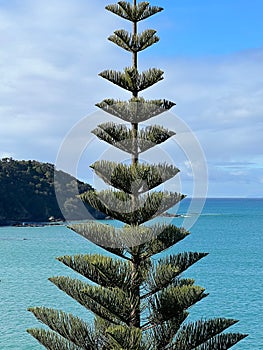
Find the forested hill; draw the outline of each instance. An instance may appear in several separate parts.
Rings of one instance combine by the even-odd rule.
[[[5,158],[0,161],[0,225],[7,225],[24,222],[47,222],[51,216],[58,220],[63,220],[64,218],[57,202],[54,185],[54,165],[47,163],[41,163],[37,161],[17,161],[10,158]],[[67,219],[78,220],[87,219],[87,211],[83,206],[81,201],[76,196],[74,192],[74,183],[76,183],[76,179],[70,175],[59,170],[59,178],[63,180],[55,187],[59,194],[60,198],[63,198],[63,211]],[[80,194],[93,188],[90,185],[77,181]],[[92,216],[89,218],[104,218],[103,214],[98,213],[92,207],[87,207]]]

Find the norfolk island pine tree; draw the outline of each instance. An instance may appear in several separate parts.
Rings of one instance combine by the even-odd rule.
[[[130,163],[126,165],[104,160],[96,162],[91,166],[96,174],[116,190],[90,191],[81,196],[83,201],[117,220],[121,221],[125,224],[121,229],[99,223],[73,224],[69,228],[107,251],[107,255],[91,254],[72,256],[64,256],[56,259],[93,282],[89,283],[67,277],[51,277],[50,281],[86,308],[94,313],[94,325],[91,326],[83,320],[65,312],[44,307],[35,307],[28,309],[50,329],[30,329],[27,331],[45,347],[52,350],[104,350],[108,349],[125,350],[189,350],[228,349],[247,335],[223,332],[229,327],[236,323],[236,320],[221,318],[186,323],[189,308],[207,296],[204,289],[195,285],[193,279],[182,278],[182,273],[208,254],[193,252],[171,254],[157,260],[152,258],[157,254],[163,252],[188,236],[189,232],[172,224],[142,225],[167,210],[183,199],[184,195],[163,191],[152,191],[155,187],[174,177],[179,171],[175,166],[167,164],[146,164],[139,160],[142,153],[174,136],[174,132],[157,125],[142,127],[138,124],[171,109],[176,104],[166,100],[146,100],[138,94],[163,79],[163,72],[155,67],[141,73],[138,70],[138,53],[159,41],[155,30],[148,29],[139,34],[137,23],[163,10],[160,6],[152,6],[147,2],[138,2],[134,0],[132,3],[122,1],[114,5],[105,6],[107,10],[132,23],[132,33],[122,30],[115,31],[108,39],[132,55],[132,66],[124,69],[124,73],[111,70],[103,71],[100,76],[128,91],[132,94],[130,101],[107,99],[96,105],[104,111],[123,120],[127,124],[103,123],[92,132],[99,138],[114,147],[130,154]]]

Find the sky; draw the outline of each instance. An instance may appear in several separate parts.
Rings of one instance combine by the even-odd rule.
[[[198,141],[208,169],[208,197],[263,197],[263,19],[263,0],[183,0],[155,0],[150,4],[164,7],[164,11],[143,22],[138,29],[152,28],[157,30],[160,42],[142,52],[139,58],[139,68],[143,70],[155,66],[165,71],[164,80],[142,93],[145,98],[167,98],[177,103],[172,112],[186,124]],[[106,98],[130,99],[128,93],[99,77],[98,73],[106,69],[121,70],[131,64],[131,56],[106,39],[117,29],[130,30],[130,23],[106,11],[104,7],[111,2],[104,0],[95,1],[87,0],[0,0],[0,123],[0,157],[12,157],[16,159],[32,159],[55,164],[61,144],[80,120],[96,112],[95,104]],[[178,154],[178,164],[182,174],[182,180],[187,184],[192,181],[191,158],[185,159]],[[94,147],[83,158],[86,164],[80,172],[80,179],[91,180],[88,166],[97,154]],[[173,153],[172,144],[166,147],[167,152]]]

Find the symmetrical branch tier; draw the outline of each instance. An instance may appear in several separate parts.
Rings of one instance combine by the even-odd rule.
[[[163,71],[159,69],[153,68],[150,69],[141,73],[134,67],[126,67],[123,72],[112,70],[106,70],[98,74],[105,79],[120,87],[133,93],[133,95],[137,95],[141,91],[145,90],[163,79]]]
[[[138,52],[143,50],[151,46],[159,41],[159,38],[155,35],[157,31],[149,29],[144,31],[140,34],[134,34],[130,33],[125,30],[119,30],[115,31],[113,35],[109,36],[108,40],[111,41],[120,47],[130,52]]]
[[[120,163],[116,163],[108,161],[99,161],[90,166],[93,168],[96,174],[108,184],[118,189],[130,194],[141,194],[150,190],[170,179],[174,177],[179,171],[176,167],[167,164],[149,165],[145,164],[127,165]]]
[[[128,2],[123,1],[119,1],[117,4],[109,5],[106,6],[105,9],[121,17],[134,23],[135,22],[136,23],[145,19],[157,13],[162,11],[163,9],[162,7],[154,6],[150,6],[149,2],[141,2],[135,5],[135,6]]]
[[[144,260],[153,256],[171,247],[189,235],[189,232],[182,228],[179,228],[173,225],[157,224],[149,227],[147,226],[129,226],[127,225],[122,228],[118,228],[108,225],[96,222],[91,222],[84,224],[76,224],[69,226],[70,229],[109,252],[131,261],[133,256],[137,256],[139,259]]]
[[[172,192],[155,192],[144,194],[134,199],[133,195],[120,191],[105,190],[100,192],[90,191],[82,194],[81,199],[86,203],[90,205],[94,208],[117,220],[121,221],[129,225],[139,225],[154,218],[175,205],[185,197],[184,195]]]
[[[79,273],[93,282],[105,288],[119,288],[125,293],[129,293],[132,287],[132,261],[123,261],[109,257],[105,257],[95,254],[91,255],[62,256],[57,259],[75,271]],[[171,255],[167,258],[159,259],[157,263],[153,263],[149,258],[150,257],[142,259],[140,266],[140,274],[138,278],[142,287],[147,293],[141,296],[142,299],[153,295],[170,285],[178,286],[183,285],[193,285],[194,281],[189,279],[181,279],[180,276],[186,269],[207,255],[206,253],[187,252],[175,255]]]
[[[111,122],[98,125],[98,127],[92,131],[98,138],[123,151],[133,155],[133,131],[124,124],[116,124]],[[146,127],[143,129],[138,130],[136,140],[138,149],[137,147],[138,155],[152,148],[153,147],[166,141],[170,138],[176,134],[174,132],[157,125],[152,125]]]
[[[146,100],[142,98],[134,98],[129,101],[122,101],[111,99],[107,99],[95,105],[100,108],[106,112],[123,120],[132,123],[139,123],[166,112],[172,108],[176,104],[172,102],[164,99],[162,100]]]

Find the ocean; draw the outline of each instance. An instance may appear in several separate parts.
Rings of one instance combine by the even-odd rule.
[[[241,320],[238,324],[230,328],[231,332],[249,333],[248,337],[232,348],[238,350],[263,350],[263,296],[262,292],[263,272],[262,256],[263,250],[263,199],[207,199],[203,211],[191,229],[191,235],[171,249],[167,253],[190,251],[210,252],[208,256],[190,268],[185,275],[195,279],[197,284],[206,288],[209,296],[191,308],[189,320],[219,317],[226,317]],[[26,309],[31,306],[44,306],[57,308],[77,315],[92,322],[92,315],[48,281],[48,277],[60,275],[79,276],[54,259],[58,256],[84,253],[105,252],[64,226],[46,226],[44,227],[0,227],[0,322],[1,326],[0,337],[0,350],[39,350],[44,349],[36,340],[26,333],[27,328],[42,326]],[[161,218],[180,226],[185,218]],[[179,208],[180,213],[185,214],[190,200],[186,199],[184,204]],[[118,225],[116,221],[106,222]],[[196,216],[194,212],[187,216]]]

